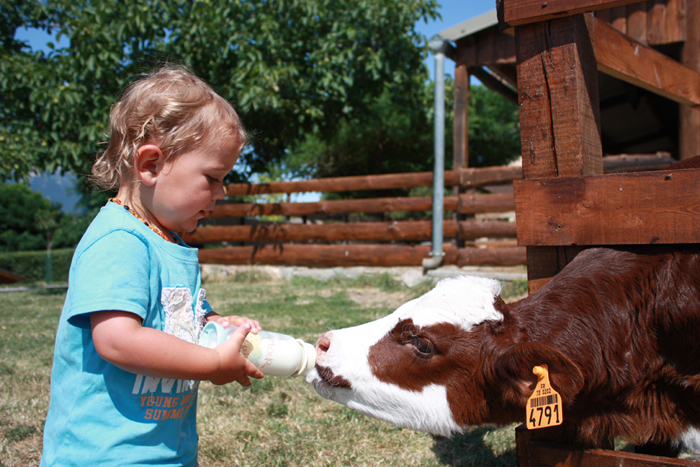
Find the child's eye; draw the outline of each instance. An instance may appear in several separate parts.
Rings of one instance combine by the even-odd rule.
[[[206,175],[207,178],[210,183],[218,183],[221,181],[217,178],[212,176]]]

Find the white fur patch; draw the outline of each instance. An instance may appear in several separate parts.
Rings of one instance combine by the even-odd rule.
[[[504,318],[501,313],[495,309],[494,302],[501,290],[500,283],[494,279],[471,276],[460,276],[440,281],[434,289],[420,297],[403,305],[391,315],[401,319],[411,318],[416,326],[424,326],[439,323],[451,323],[467,331],[471,330],[473,326],[488,320],[500,321]]]
[[[694,427],[689,427],[681,436],[681,442],[683,448],[694,453],[700,453],[700,431]]]

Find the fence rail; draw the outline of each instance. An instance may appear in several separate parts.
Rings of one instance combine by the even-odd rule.
[[[182,236],[185,241],[194,245],[225,244],[225,248],[204,248],[199,251],[201,263],[292,265],[315,267],[356,266],[420,266],[431,250],[432,224],[430,220],[386,220],[346,222],[349,214],[376,215],[400,212],[432,211],[432,197],[380,197],[363,199],[273,203],[227,202],[219,204],[207,217],[210,222],[228,225],[206,225]],[[443,233],[445,239],[443,264],[511,266],[526,263],[525,248],[517,246],[512,181],[522,178],[522,168],[502,166],[445,171],[445,185],[465,189],[483,187],[484,194],[469,189],[466,193],[444,197],[444,209],[454,213],[453,219],[444,220]],[[375,191],[432,186],[432,172],[359,176],[261,184],[235,184],[227,186],[227,195],[234,196],[313,192]],[[606,172],[634,171],[663,169],[673,161],[667,153],[650,155],[631,155],[611,156],[604,159]],[[285,216],[284,224],[261,221],[260,216]],[[511,186],[505,191],[494,189],[500,185]],[[331,216],[345,216],[341,222]],[[308,222],[310,217],[317,218],[315,222]]]

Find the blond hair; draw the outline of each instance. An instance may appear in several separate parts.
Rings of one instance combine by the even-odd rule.
[[[239,150],[248,143],[248,135],[238,115],[230,103],[220,96],[205,82],[183,67],[168,65],[151,74],[135,81],[125,89],[121,99],[111,107],[109,125],[109,138],[106,149],[97,159],[92,168],[91,181],[100,188],[110,191],[135,181],[135,161],[138,148],[146,144],[155,144],[160,148],[166,161],[209,140],[210,136],[222,140],[233,137],[240,143]]]

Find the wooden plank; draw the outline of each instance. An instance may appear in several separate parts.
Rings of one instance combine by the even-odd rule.
[[[632,39],[622,34],[604,22],[596,19],[594,23],[595,47],[595,54],[598,64],[598,70],[622,80],[653,92],[685,105],[696,106],[700,105],[700,73],[679,63],[663,54]]]
[[[666,0],[648,0],[647,21],[647,45],[656,45],[668,43],[667,34],[667,15]]]
[[[497,78],[480,67],[474,67],[469,70],[477,79],[479,79],[484,86],[496,92],[509,101],[518,106],[518,96],[516,92]]]
[[[27,280],[24,277],[2,269],[0,269],[0,284],[8,284]]]
[[[188,243],[238,242],[283,242],[316,241],[326,242],[355,241],[375,242],[382,241],[429,241],[432,237],[432,220],[414,221],[309,224],[277,224],[230,226],[209,226],[199,227],[192,232],[181,234],[183,240]],[[490,221],[486,222],[445,220],[443,229],[445,238],[458,238],[464,240],[486,237],[516,237],[516,223],[505,221]]]
[[[529,448],[529,461],[528,466],[544,467],[548,466],[567,467],[692,467],[697,467],[699,463],[689,460],[646,455],[613,450],[574,448],[570,446],[553,443],[541,442],[532,442]]]
[[[519,246],[505,246],[494,248],[459,248],[456,265],[460,267],[469,266],[513,266],[526,264],[526,248]]]
[[[231,184],[226,187],[227,196],[238,196],[281,193],[316,192],[333,192],[375,190],[404,189],[421,186],[432,186],[433,182],[432,172],[417,172],[413,173],[390,174],[326,178],[300,181],[282,181],[263,184],[253,184],[249,183]],[[496,166],[497,167],[469,168],[445,171],[445,186],[459,185],[465,187],[472,187],[493,184],[506,183],[522,177],[522,169],[518,167]]]
[[[286,245],[266,245],[258,247],[233,247],[199,250],[199,259],[201,264],[251,264],[288,265],[312,267],[391,266],[422,266],[423,259],[427,257],[431,250],[431,245],[388,245],[384,244],[312,245],[288,244]],[[457,264],[461,266],[478,265],[509,266],[523,264],[517,262],[518,257],[522,262],[524,247],[484,248],[469,248],[469,253],[464,253],[459,249],[449,244],[444,245],[445,256],[442,264]]]
[[[432,211],[432,197],[404,197],[391,198],[379,198],[321,201],[317,202],[273,203],[258,204],[252,203],[232,203],[218,204],[212,212],[207,213],[207,218],[244,217],[277,215],[290,216],[308,216],[322,214],[375,213]],[[515,207],[512,193],[478,193],[472,195],[450,196],[444,197],[444,207],[446,211],[457,211],[470,214],[478,213],[514,211]]]
[[[647,2],[642,2],[627,6],[627,35],[638,42],[645,45],[648,45],[647,34]]]
[[[610,8],[639,2],[639,0],[498,0],[497,5],[499,16],[499,22],[502,22],[509,26],[516,26],[525,24],[545,21],[556,18],[574,15],[591,11]]]
[[[600,118],[598,104],[598,74],[593,50],[592,37],[588,34],[593,17],[592,12],[545,23],[516,27],[516,51],[518,59],[518,87],[520,104],[521,138],[524,177],[563,176],[602,173],[602,145],[600,139]],[[535,250],[528,248],[527,256],[528,284],[530,291],[540,287],[563,267],[561,260],[572,257],[574,253],[554,248]],[[520,213],[527,219],[530,213]]]
[[[453,169],[459,169],[469,167],[469,130],[468,126],[469,114],[470,82],[470,75],[466,65],[455,65],[453,109],[454,107],[453,130]]]
[[[626,34],[627,30],[627,6],[620,6],[611,9],[611,21],[610,23],[612,27],[624,34]]]
[[[691,9],[691,4],[696,2],[689,0],[666,0],[666,37],[667,43],[684,42],[686,41],[686,9]]]
[[[519,181],[515,183],[515,191],[518,241],[519,245],[538,246],[656,244],[700,243],[700,229],[696,228],[700,220],[700,169],[686,169],[586,177],[574,177]]]
[[[700,108],[692,108],[681,105],[680,112],[679,150],[681,159],[686,159],[700,154],[700,121]],[[700,72],[700,2],[688,0],[686,3],[687,13],[686,40],[682,52],[682,63],[690,69]]]
[[[590,174],[602,173],[602,147],[600,137],[600,122],[596,65],[587,25],[593,19],[592,15],[578,15],[574,17],[555,20],[545,23],[516,27],[516,45],[518,56],[518,88],[520,103],[521,140],[523,159],[523,173],[525,178]]]

